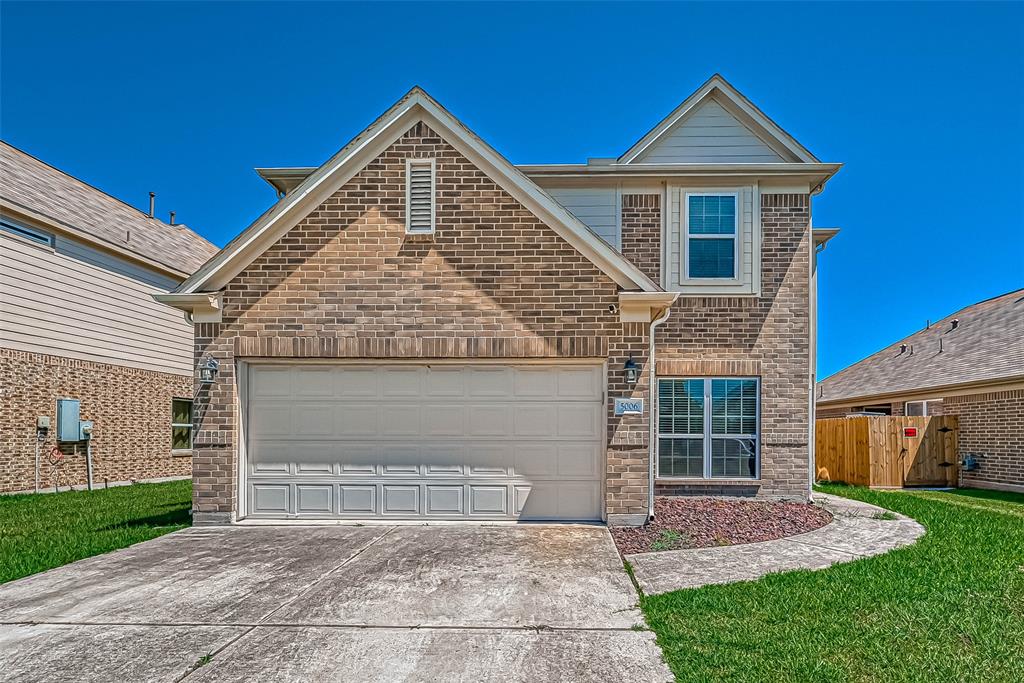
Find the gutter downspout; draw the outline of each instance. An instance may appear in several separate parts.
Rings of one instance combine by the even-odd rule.
[[[650,387],[648,412],[649,416],[649,474],[648,521],[654,518],[655,495],[654,494],[656,463],[656,420],[654,412],[656,392],[655,332],[657,327],[668,319],[671,314],[671,304],[661,316],[651,322],[649,329],[649,345],[648,356],[649,378]]]

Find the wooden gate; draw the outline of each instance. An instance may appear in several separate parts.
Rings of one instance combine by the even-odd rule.
[[[815,455],[817,479],[828,481],[837,481],[879,488],[898,488],[906,486],[956,486],[958,481],[957,416],[902,417],[876,416],[820,419],[816,421]]]

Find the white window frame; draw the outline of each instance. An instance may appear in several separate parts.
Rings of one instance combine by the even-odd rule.
[[[4,218],[0,222],[0,231],[18,238],[35,245],[53,248],[54,244],[54,240],[53,235],[44,231]]]
[[[683,190],[680,210],[682,226],[682,241],[680,252],[682,261],[681,268],[684,282],[693,283],[731,283],[738,282],[741,277],[741,217],[740,192],[737,188],[728,190],[692,192]],[[731,236],[726,235],[702,234],[691,235],[689,228],[689,200],[690,196],[719,197],[732,196],[735,202],[734,231]],[[734,269],[732,277],[695,278],[690,276],[689,267],[690,239],[732,239],[734,246]]]
[[[174,422],[174,401],[184,401],[190,404],[189,414],[190,418],[194,417],[193,413],[195,404],[193,398],[177,397],[172,397],[171,416],[171,445],[172,453],[184,453],[193,451],[194,439],[194,425],[192,421],[185,423],[180,423]],[[187,427],[189,430],[189,444],[188,448],[174,448],[174,441],[173,430],[177,427]]]
[[[405,179],[406,189],[405,197],[406,233],[419,235],[432,234],[436,231],[436,163],[434,158],[407,158]],[[411,223],[412,216],[411,207],[412,203],[411,190],[411,173],[413,166],[421,166],[429,164],[431,193],[430,202],[430,228],[426,230],[422,229],[413,229]]]
[[[911,416],[909,413],[909,405],[914,404],[922,404],[922,416],[927,416],[931,415],[928,408],[929,403],[940,401],[942,399],[923,399],[925,400],[906,401],[903,406],[904,410],[903,412],[904,416]]]
[[[711,481],[734,480],[759,481],[761,476],[761,378],[749,376],[710,376],[704,377],[682,376],[659,376],[655,400],[656,404],[652,416],[656,420],[656,444],[655,448],[656,468],[656,478],[666,480]],[[703,382],[704,415],[703,419],[704,429],[702,435],[662,434],[660,430],[660,403],[657,398],[660,394],[660,384],[661,380],[684,381],[695,380]],[[713,380],[751,380],[755,382],[756,391],[755,434],[712,434],[712,384]],[[712,476],[712,440],[715,438],[753,439],[755,444],[755,473],[754,477],[724,476]],[[689,477],[674,475],[662,475],[660,469],[660,444],[662,438],[703,438],[703,472],[701,477]]]

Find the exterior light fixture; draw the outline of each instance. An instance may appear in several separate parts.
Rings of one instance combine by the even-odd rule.
[[[215,359],[211,357],[207,357],[199,366],[199,383],[205,385],[212,384],[216,379],[219,368],[219,362]]]
[[[639,376],[639,367],[631,355],[624,365],[627,382],[634,385],[637,381]]]

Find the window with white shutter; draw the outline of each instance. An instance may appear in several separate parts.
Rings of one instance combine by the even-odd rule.
[[[408,159],[406,166],[406,233],[433,233],[435,228],[435,163],[433,159]]]

